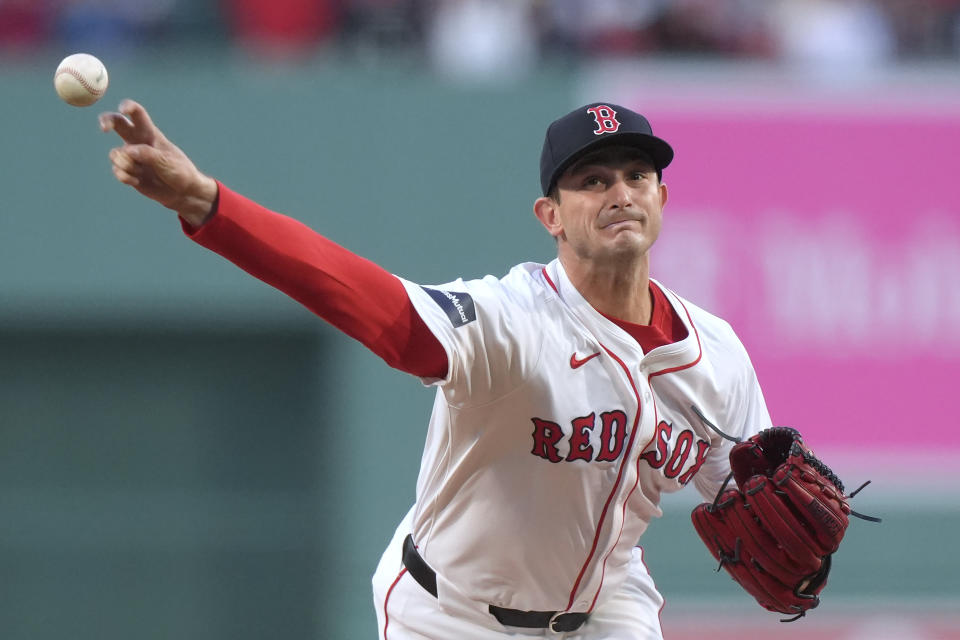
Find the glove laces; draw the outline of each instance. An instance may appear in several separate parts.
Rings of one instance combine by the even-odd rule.
[[[799,456],[819,473],[832,482],[843,495],[844,492],[844,484],[834,472],[811,452],[801,445],[801,441],[795,441],[791,446],[789,454]],[[741,443],[743,439],[727,434],[707,419],[700,409],[695,405],[690,406],[701,422],[723,438],[735,443]],[[732,470],[719,489],[711,506],[711,510],[716,508],[721,495],[733,477]],[[850,515],[866,521],[881,523],[883,518],[866,515],[851,509]],[[872,482],[869,479],[848,495],[846,499],[851,499]],[[786,428],[797,433],[798,438],[800,433],[791,428]],[[773,427],[778,430],[785,427]]]

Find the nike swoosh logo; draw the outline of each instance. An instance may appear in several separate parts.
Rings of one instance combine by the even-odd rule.
[[[597,352],[578,360],[576,352],[570,357],[570,365],[572,369],[576,369],[582,366],[589,361],[594,358],[600,355],[600,352]]]

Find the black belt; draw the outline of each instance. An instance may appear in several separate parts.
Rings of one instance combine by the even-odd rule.
[[[589,619],[589,613],[560,613],[553,611],[525,611],[510,609],[489,605],[490,612],[502,625],[526,628],[549,628],[557,632],[575,631]],[[404,539],[402,559],[403,564],[411,576],[430,594],[437,598],[437,589],[436,572],[424,561],[410,535]]]

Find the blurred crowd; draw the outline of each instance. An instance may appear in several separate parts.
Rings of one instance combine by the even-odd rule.
[[[429,59],[441,70],[470,74],[523,72],[538,64],[595,57],[624,57],[644,55],[761,59],[863,65],[907,61],[960,59],[960,0],[0,0],[0,55],[16,55],[51,46],[71,50],[93,50],[213,44],[243,47],[261,55],[300,57],[333,50],[379,63],[407,56]]]

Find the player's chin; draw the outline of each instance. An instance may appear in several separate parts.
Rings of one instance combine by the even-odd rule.
[[[652,244],[645,234],[635,233],[626,233],[622,232],[617,234],[606,242],[606,248],[608,253],[619,258],[639,256],[646,252]]]

